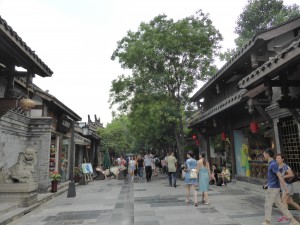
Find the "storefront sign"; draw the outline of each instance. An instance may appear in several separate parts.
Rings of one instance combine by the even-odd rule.
[[[69,131],[70,133],[71,126],[72,124],[72,120],[67,117],[68,116],[63,115],[60,119],[58,123],[57,129],[60,131],[68,133]]]

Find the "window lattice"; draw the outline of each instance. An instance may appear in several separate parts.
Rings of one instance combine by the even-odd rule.
[[[291,167],[294,172],[299,173],[300,173],[300,142],[298,125],[296,120],[294,120],[292,116],[291,116],[280,119],[279,122],[278,126],[282,147],[282,151],[285,157],[285,162]]]

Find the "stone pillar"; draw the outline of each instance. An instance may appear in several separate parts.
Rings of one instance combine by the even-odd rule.
[[[52,118],[45,117],[41,118],[31,118],[29,125],[29,145],[33,148],[37,150],[37,172],[38,192],[40,193],[44,193],[48,192],[48,188],[50,184],[49,177],[49,164],[51,137],[51,130]]]

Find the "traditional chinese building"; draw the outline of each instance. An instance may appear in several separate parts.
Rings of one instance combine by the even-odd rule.
[[[76,131],[77,123],[81,118],[73,111],[60,101],[54,96],[36,86],[32,82],[34,76],[50,77],[53,73],[48,67],[26,44],[10,26],[0,16],[0,156],[0,184],[0,198],[8,193],[9,189],[16,191],[15,189],[16,185],[12,188],[1,189],[6,185],[13,184],[15,180],[11,179],[10,172],[14,166],[23,154],[24,149],[30,148],[36,150],[36,157],[34,169],[32,173],[34,185],[24,183],[23,190],[20,184],[17,188],[23,199],[14,199],[17,201],[23,201],[22,205],[27,205],[31,204],[36,200],[36,196],[31,193],[36,190],[39,192],[47,192],[50,184],[50,173],[57,170],[62,176],[62,181],[70,180],[75,161],[75,148],[90,146],[92,142],[81,135],[81,133]],[[16,67],[22,67],[21,71],[17,70]],[[27,197],[23,192],[27,191]],[[26,179],[22,179],[22,182],[26,181]],[[14,197],[9,199],[13,201]]]
[[[300,76],[300,47],[299,43],[300,25],[300,16],[292,20],[267,30],[256,35],[233,56],[191,99],[198,105],[198,110],[188,121],[189,125],[193,130],[201,144],[201,151],[206,152],[211,163],[215,163],[219,166],[226,163],[232,170],[233,176],[250,182],[261,183],[265,182],[267,165],[262,156],[263,150],[267,148],[271,148],[286,155],[286,161],[296,173],[300,173],[300,153],[299,114]]]

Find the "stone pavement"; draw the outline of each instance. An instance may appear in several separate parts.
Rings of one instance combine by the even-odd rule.
[[[157,177],[153,177],[152,181],[148,183],[143,180],[103,180],[90,182],[86,185],[80,185],[76,187],[76,197],[72,198],[67,198],[67,193],[63,192],[55,197],[37,207],[9,224],[14,225],[20,224],[25,225],[55,225],[78,224],[125,225],[192,225],[196,224],[207,225],[260,225],[264,218],[264,199],[265,191],[259,186],[243,182],[233,182],[224,187],[218,187],[211,184],[209,193],[211,204],[207,205],[200,204],[197,208],[191,202],[188,206],[185,202],[185,190],[184,181],[178,180],[178,188],[169,187],[167,178],[162,174]],[[281,215],[275,208],[273,211],[273,224],[282,224],[275,221]],[[297,211],[293,211],[293,215],[299,215]]]

